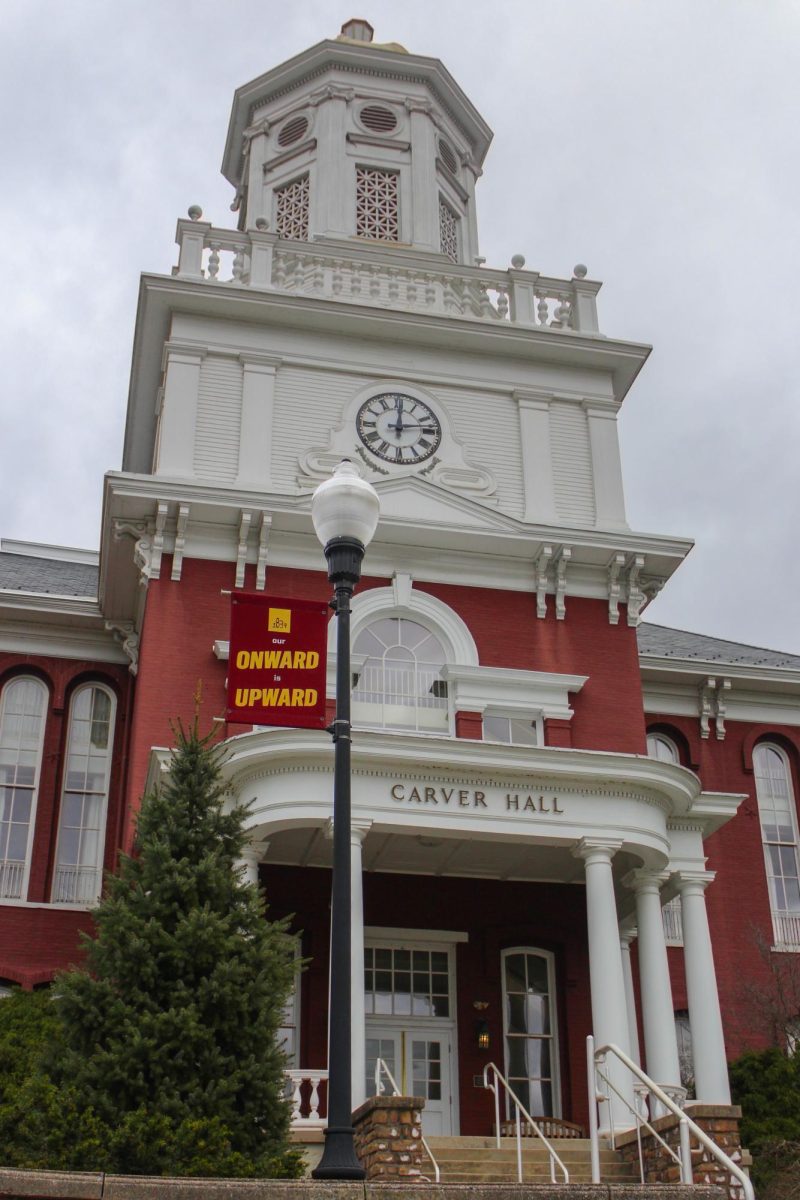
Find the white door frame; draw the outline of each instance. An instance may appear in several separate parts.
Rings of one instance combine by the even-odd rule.
[[[448,983],[450,1016],[440,1017],[366,1013],[366,1035],[380,1032],[427,1036],[433,1041],[438,1034],[444,1041],[446,1034],[450,1047],[450,1069],[449,1074],[451,1129],[452,1135],[458,1135],[460,1127],[457,1007],[456,944],[468,941],[468,935],[460,932],[367,927],[365,931],[365,947],[447,952],[448,958]],[[402,1087],[401,1079],[396,1079],[398,1086]]]

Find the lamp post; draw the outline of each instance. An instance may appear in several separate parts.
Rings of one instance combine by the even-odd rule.
[[[336,714],[331,730],[335,749],[333,815],[333,856],[331,925],[329,1043],[328,1119],[322,1158],[311,1174],[318,1179],[363,1179],[366,1173],[355,1155],[352,1119],[351,1071],[351,849],[350,758],[351,732],[350,599],[360,578],[364,552],[375,532],[379,515],[379,498],[373,487],[359,476],[352,463],[344,459],[314,493],[311,506],[314,528],[328,561],[328,578],[334,586],[333,609],[337,619]]]

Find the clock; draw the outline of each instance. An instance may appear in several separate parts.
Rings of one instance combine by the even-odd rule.
[[[356,419],[357,433],[364,446],[375,456],[389,463],[411,465],[422,462],[431,457],[440,446],[442,433],[438,419],[424,402],[401,392],[385,392],[373,396],[360,407]]]

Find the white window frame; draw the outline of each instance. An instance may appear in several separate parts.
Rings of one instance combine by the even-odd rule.
[[[508,995],[506,983],[506,959],[513,955],[529,955],[545,959],[547,972],[551,1030],[550,1041],[551,1061],[552,1117],[560,1118],[562,1114],[562,1105],[560,1075],[560,1042],[558,1022],[558,1009],[556,988],[555,954],[539,947],[527,945],[504,948],[501,952],[500,961],[502,996],[503,1028],[503,1052],[504,1074],[509,1080],[508,1041]],[[510,1098],[506,1097],[506,1118],[511,1119],[513,1115]],[[530,1116],[535,1117],[545,1115],[532,1112]]]
[[[379,621],[386,620],[406,621],[424,628],[431,637],[435,638],[443,651],[444,661],[440,669],[440,680],[446,692],[446,704],[439,707],[432,706],[430,710],[443,712],[445,720],[442,728],[419,728],[419,712],[425,707],[414,704],[415,720],[415,729],[405,725],[398,725],[387,722],[384,717],[386,707],[385,692],[383,701],[368,706],[380,712],[382,719],[373,721],[364,718],[360,701],[356,698],[357,686],[353,690],[353,723],[359,727],[384,730],[429,737],[451,737],[454,731],[454,711],[451,693],[452,689],[447,680],[446,669],[448,658],[448,647],[437,628],[414,614],[395,612],[377,612],[370,621],[364,622],[353,636],[353,674],[362,670],[368,658],[373,656],[354,652],[357,639]]]
[[[776,907],[773,890],[773,871],[768,847],[791,848],[794,856],[796,873],[800,878],[800,831],[798,827],[798,816],[790,761],[783,747],[773,741],[765,740],[755,746],[753,752],[754,780],[758,807],[766,876],[775,945],[775,949],[795,951],[800,950],[800,908],[796,911],[783,910]],[[789,816],[792,829],[793,842],[768,840],[763,833],[769,798],[760,793],[758,761],[761,751],[772,751],[778,756],[783,766],[787,789]]]
[[[680,755],[678,747],[674,740],[668,735],[657,730],[647,732],[647,756],[658,761],[675,763],[680,766]],[[668,752],[668,757],[662,756],[654,751],[658,744],[663,745]]]
[[[0,904],[26,903],[27,899],[32,858],[33,839],[37,814],[43,752],[48,716],[50,693],[46,683],[35,675],[16,675],[6,681],[0,695],[0,731],[1,733],[6,713],[6,706],[10,689],[19,683],[32,683],[40,690],[42,698],[41,723],[34,773],[34,780],[31,789],[31,803],[24,863],[19,891],[19,895],[6,897],[1,894],[4,888],[0,889]],[[3,858],[0,868],[3,881],[5,879],[7,859]]]
[[[110,785],[113,763],[117,705],[115,693],[105,684],[96,680],[88,680],[77,687],[70,697],[69,716],[62,768],[62,775],[58,816],[58,826],[51,893],[51,904],[56,907],[65,906],[71,907],[92,908],[101,895],[110,792]],[[75,791],[68,788],[70,747],[72,738],[74,716],[77,700],[86,690],[103,692],[110,700],[109,730],[104,791],[102,795],[102,819],[98,831],[98,861],[95,867],[95,893],[91,901],[72,898],[60,900],[56,898],[59,887],[59,863],[62,835],[62,818],[66,793]],[[82,796],[97,795],[101,793],[83,791]],[[77,863],[75,871],[81,870],[81,864]]]
[[[294,963],[294,971],[292,989],[283,1008],[281,1024],[278,1028],[278,1039],[279,1045],[284,1046],[284,1042],[281,1038],[282,1031],[291,1029],[294,1035],[292,1052],[285,1050],[287,1070],[300,1070],[300,1032],[302,971],[300,938],[295,936],[293,953]]]
[[[483,712],[483,741],[499,745],[512,745],[534,749],[544,746],[544,724],[542,712],[524,712],[517,708],[490,707]],[[535,745],[529,742],[515,741],[513,737],[513,727],[509,728],[509,738],[500,740],[486,735],[486,717],[503,719],[512,722],[520,722],[531,725],[536,730],[536,741]]]

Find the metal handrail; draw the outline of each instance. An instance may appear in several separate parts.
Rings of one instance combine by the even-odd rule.
[[[385,1092],[381,1074],[385,1074],[393,1089],[393,1095],[398,1097],[402,1094],[388,1066],[383,1059],[377,1058],[376,1063],[374,1081],[375,1081],[376,1095],[381,1095]],[[422,1144],[432,1164],[436,1183],[440,1183],[440,1168],[421,1129],[420,1136]]]
[[[641,1147],[641,1127],[648,1129],[668,1151],[681,1167],[681,1182],[693,1185],[693,1171],[691,1159],[690,1133],[742,1187],[746,1200],[756,1200],[753,1185],[746,1173],[688,1116],[668,1093],[660,1087],[619,1047],[611,1043],[595,1049],[593,1036],[587,1037],[587,1059],[589,1068],[590,1104],[590,1124],[592,1183],[600,1183],[597,1103],[609,1098],[598,1093],[596,1079],[600,1078],[628,1108],[635,1120],[639,1149],[640,1173],[643,1178],[643,1163]],[[609,1054],[613,1055],[650,1093],[662,1106],[679,1119],[680,1157],[673,1150],[618,1089],[606,1073],[601,1071],[601,1066]],[[614,1136],[612,1119],[612,1145]]]
[[[483,1086],[494,1093],[495,1113],[496,1147],[500,1149],[500,1119],[498,1082],[503,1085],[507,1098],[514,1104],[516,1113],[515,1118],[518,1181],[522,1182],[522,1170],[521,1117],[524,1117],[528,1124],[545,1145],[549,1155],[551,1183],[556,1183],[555,1164],[557,1164],[564,1176],[564,1184],[569,1183],[569,1172],[560,1157],[535,1121],[522,1104],[494,1062],[485,1065],[483,1072]],[[493,1072],[494,1082],[490,1082],[489,1071]]]

